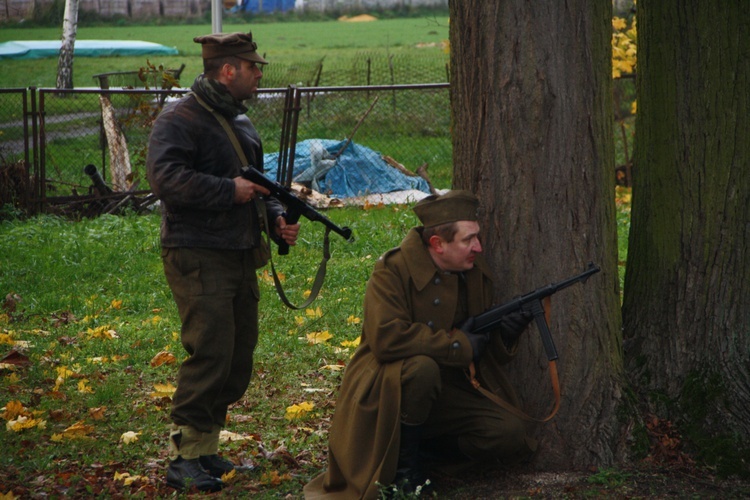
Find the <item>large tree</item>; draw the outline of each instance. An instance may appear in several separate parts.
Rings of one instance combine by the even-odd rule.
[[[584,285],[567,289],[553,296],[550,326],[558,346],[562,405],[553,423],[538,427],[541,449],[534,463],[540,468],[568,468],[611,464],[622,457],[623,417],[631,412],[621,390],[623,375],[615,213],[611,89],[611,0],[532,1],[522,0],[452,0],[450,4],[451,88],[455,187],[473,190],[481,198],[484,246],[497,280],[496,298],[501,302],[521,293],[582,271],[588,261],[595,261],[603,269]],[[516,361],[509,366],[528,413],[540,416],[550,409],[552,396],[545,378],[546,360],[533,326]]]
[[[723,465],[748,469],[750,433],[750,10],[744,1],[706,2],[702,0],[638,0],[638,113],[636,123],[632,217],[623,307],[627,366],[641,392],[648,396],[654,412],[682,423],[682,429],[712,458],[724,457]]]

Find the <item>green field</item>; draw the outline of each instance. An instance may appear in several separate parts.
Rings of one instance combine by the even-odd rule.
[[[252,31],[260,52],[270,61],[269,72],[274,64],[285,67],[317,61],[324,57],[324,67],[342,68],[365,52],[386,57],[407,58],[411,61],[438,61],[438,72],[445,78],[445,71],[439,61],[447,58],[442,45],[448,38],[448,17],[421,18],[391,19],[356,23],[333,21],[242,24],[223,23],[223,32]],[[211,32],[210,24],[200,25],[93,27],[79,26],[76,39],[119,40],[139,40],[153,42],[176,48],[179,52],[177,56],[80,57],[74,59],[74,87],[91,87],[96,83],[92,76],[104,72],[137,70],[145,65],[147,57],[151,63],[169,68],[186,64],[183,75],[190,80],[202,70],[199,45],[192,41],[194,37]],[[0,88],[27,87],[55,87],[58,60],[55,58],[31,60],[2,60],[3,70],[0,74]],[[60,40],[61,28],[4,28],[0,29],[0,42],[15,40]],[[326,73],[334,82],[335,75]]]

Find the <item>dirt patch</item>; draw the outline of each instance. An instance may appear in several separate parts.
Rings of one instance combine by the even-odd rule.
[[[696,468],[681,469],[673,468],[658,468],[648,465],[638,468],[602,470],[597,472],[527,472],[497,471],[471,472],[461,477],[439,477],[434,480],[439,497],[460,500],[470,500],[508,498],[555,498],[578,499],[601,498],[746,498],[750,497],[750,480],[730,479],[719,479],[709,471]]]

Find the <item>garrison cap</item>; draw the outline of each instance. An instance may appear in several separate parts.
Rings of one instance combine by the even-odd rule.
[[[238,33],[221,33],[196,37],[194,38],[194,42],[202,44],[202,55],[203,59],[209,59],[229,56],[233,56],[261,64],[269,63],[257,53],[257,43],[252,40],[252,33]]]
[[[431,195],[419,201],[412,209],[425,227],[431,227],[462,220],[473,221],[478,221],[478,211],[479,201],[474,194],[466,190],[452,190],[442,195]]]

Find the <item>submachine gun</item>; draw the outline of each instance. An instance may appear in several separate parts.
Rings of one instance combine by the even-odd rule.
[[[496,328],[500,323],[503,317],[513,312],[520,311],[527,311],[534,315],[548,360],[553,361],[559,358],[548,326],[542,301],[559,291],[577,283],[585,283],[590,276],[601,270],[591,261],[585,270],[581,273],[556,283],[552,283],[504,303],[474,317],[473,333],[486,333]]]
[[[292,304],[285,295],[282,286],[275,269],[272,257],[270,261],[275,287],[280,298],[285,305],[292,309],[303,309],[314,301],[322,285],[326,271],[326,263],[330,257],[328,232],[333,231],[340,235],[349,242],[354,241],[351,228],[345,227],[340,227],[311,206],[294,195],[290,189],[268,178],[262,173],[250,165],[241,170],[242,177],[269,190],[271,196],[280,201],[285,207],[285,219],[288,224],[296,224],[302,215],[309,220],[323,223],[326,227],[323,243],[323,258],[320,264],[309,296],[301,305]],[[280,237],[277,241],[279,255],[286,255],[289,251],[289,245]]]
[[[354,240],[351,229],[347,227],[340,227],[311,206],[294,195],[290,189],[270,179],[253,167],[246,167],[242,169],[242,177],[269,190],[271,196],[277,199],[286,207],[285,217],[287,224],[296,224],[302,215],[309,220],[323,223],[329,230],[333,231],[341,236],[346,240],[350,242]],[[278,255],[286,255],[289,251],[289,245],[282,240],[278,242]]]
[[[549,415],[543,419],[534,418],[527,415],[522,411],[481,386],[475,376],[475,369],[473,363],[470,367],[470,380],[473,386],[491,400],[515,415],[525,420],[539,422],[546,422],[553,418],[560,406],[560,390],[556,362],[558,356],[547,321],[543,301],[548,303],[551,295],[576,283],[584,283],[592,275],[601,270],[591,261],[583,272],[557,283],[553,283],[511,300],[473,317],[474,321],[471,333],[488,333],[499,325],[504,316],[517,311],[528,311],[534,316],[549,363],[550,380],[555,397],[554,407]]]

